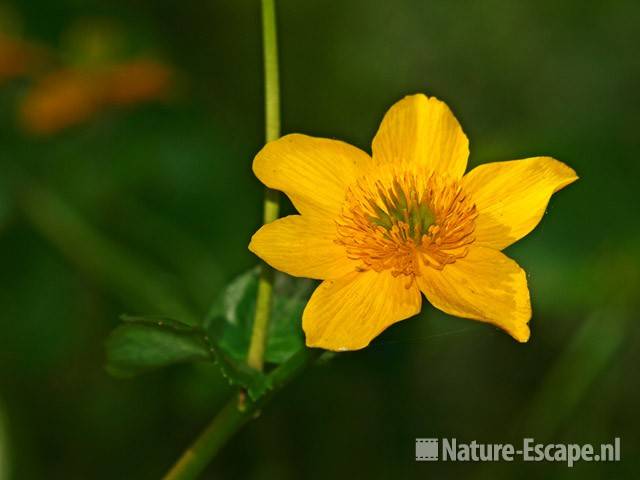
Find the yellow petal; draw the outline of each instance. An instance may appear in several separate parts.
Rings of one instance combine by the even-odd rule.
[[[527,324],[531,316],[530,300],[525,273],[518,264],[499,251],[483,247],[472,247],[466,256],[452,264],[447,265],[440,271],[428,267],[423,269],[422,276],[417,277],[419,286],[432,305],[446,313],[460,317],[474,319],[493,324],[504,330],[521,343],[529,339],[530,332]]]
[[[253,172],[266,186],[285,192],[300,213],[310,213],[333,216],[340,211],[347,186],[359,176],[359,172],[370,164],[371,160],[368,154],[352,146],[340,141],[313,137],[297,134],[291,134],[269,143],[258,153],[253,162]]]
[[[534,229],[543,216],[551,195],[577,179],[576,172],[565,164],[550,157],[536,157],[528,159],[484,164],[475,168],[464,177],[463,186],[478,208],[479,215],[476,221],[476,244],[498,249],[502,249],[520,239]]]
[[[468,140],[457,120],[445,103],[433,97],[429,98],[421,94],[406,97],[392,106],[385,116],[373,141],[372,147],[374,161],[381,163],[405,161],[417,165],[422,165],[455,179],[461,178],[466,168],[469,153]]]
[[[344,248],[334,243],[336,236],[335,225],[331,220],[319,221],[298,215],[292,215],[277,220],[260,228],[253,236],[249,248],[253,252],[276,269],[295,276],[319,279],[338,278],[356,270],[356,265],[353,261],[348,259]]]
[[[408,289],[406,278],[401,277],[397,278],[386,272],[367,271],[350,274],[338,280],[325,280],[314,292],[303,314],[303,328],[305,332],[307,345],[336,351],[355,350],[366,347],[370,341],[392,324],[417,314],[421,307],[421,295],[414,282]]]

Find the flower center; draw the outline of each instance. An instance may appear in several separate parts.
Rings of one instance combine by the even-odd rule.
[[[474,241],[473,235],[477,210],[458,182],[420,169],[402,170],[394,166],[384,166],[362,177],[347,190],[345,205],[337,222],[338,237],[336,243],[344,246],[350,259],[360,261],[360,270],[390,271],[393,276],[403,275],[413,277],[420,275],[420,264],[440,270],[468,253],[468,245]]]

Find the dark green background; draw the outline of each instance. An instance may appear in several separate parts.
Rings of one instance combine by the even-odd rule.
[[[492,327],[445,316],[427,305],[420,316],[393,327],[362,352],[342,354],[296,381],[220,453],[204,478],[296,479],[359,478],[561,478],[575,473],[584,478],[632,478],[640,467],[639,363],[640,219],[638,208],[640,79],[640,3],[632,1],[348,1],[282,1],[278,3],[284,131],[339,138],[366,149],[386,108],[406,94],[422,92],[444,99],[457,115],[471,141],[471,164],[549,154],[576,168],[581,180],[554,196],[540,227],[506,252],[527,269],[534,310],[531,341],[523,346]],[[226,282],[257,262],[245,246],[260,220],[262,188],[249,167],[264,138],[259,2],[58,1],[30,0],[12,4],[23,20],[23,34],[65,52],[64,34],[74,23],[104,19],[120,26],[132,51],[154,50],[182,72],[174,102],[106,113],[86,124],[47,138],[33,138],[20,131],[15,111],[30,82],[6,83],[0,90],[0,459],[0,480],[8,469],[16,479],[159,478],[231,392],[212,365],[173,367],[124,382],[105,374],[103,342],[122,312],[172,314],[176,309],[149,286],[161,281],[200,314]],[[579,464],[571,470],[562,464],[487,464],[415,463],[415,437],[457,437],[460,441],[517,442],[524,436],[552,442],[605,443],[622,437],[622,463]],[[35,184],[63,200],[64,209],[51,199],[24,195]],[[79,214],[82,224],[64,222],[67,207]],[[111,257],[111,243],[128,253],[124,260]],[[102,239],[84,231],[87,223]]]

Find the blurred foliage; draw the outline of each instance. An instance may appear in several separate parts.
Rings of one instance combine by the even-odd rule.
[[[640,463],[640,388],[632,376],[640,359],[637,313],[640,287],[639,137],[635,131],[639,115],[638,2],[522,1],[445,2],[412,0],[327,2],[278,2],[284,131],[339,138],[367,149],[382,114],[398,97],[420,91],[441,97],[452,107],[471,141],[471,164],[549,154],[574,167],[582,179],[554,197],[540,227],[508,251],[528,272],[533,302],[532,341],[522,346],[491,327],[446,316],[429,307],[417,318],[395,325],[364,351],[339,355],[323,367],[311,369],[230,444],[207,472],[206,478],[421,478],[428,475],[466,478],[563,477],[576,473],[583,478],[632,478]],[[0,8],[0,307],[0,479],[10,468],[11,478],[158,478],[225,400],[231,388],[211,362],[172,367],[122,382],[106,375],[103,344],[122,313],[178,318],[190,322],[202,319],[227,282],[257,263],[245,246],[260,220],[262,189],[249,167],[262,142],[263,128],[259,8],[256,2],[15,1]],[[561,464],[416,464],[413,459],[413,438],[435,436],[494,442],[519,441],[524,435],[559,442],[605,442],[622,437],[623,463],[579,464],[570,471]],[[149,59],[173,76],[152,96],[141,96],[138,82],[126,82],[118,95],[90,94],[91,113],[47,132],[26,128],[20,113],[50,75],[73,71],[92,89],[115,71]]]

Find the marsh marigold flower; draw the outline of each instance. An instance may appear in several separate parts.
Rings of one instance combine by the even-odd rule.
[[[469,152],[468,140],[449,108],[442,101],[419,94],[407,97],[395,104],[386,114],[373,141],[371,155],[340,141],[292,134],[266,145],[254,159],[253,172],[268,187],[285,192],[301,215],[291,215],[264,226],[253,236],[249,249],[277,269],[292,275],[324,280],[311,296],[302,316],[307,345],[333,350],[361,349],[390,325],[420,312],[423,293],[434,306],[448,314],[491,323],[521,342],[529,340],[530,299],[524,270],[500,251],[529,233],[541,220],[551,195],[578,178],[574,170],[553,158],[543,157],[484,164],[464,175]]]

